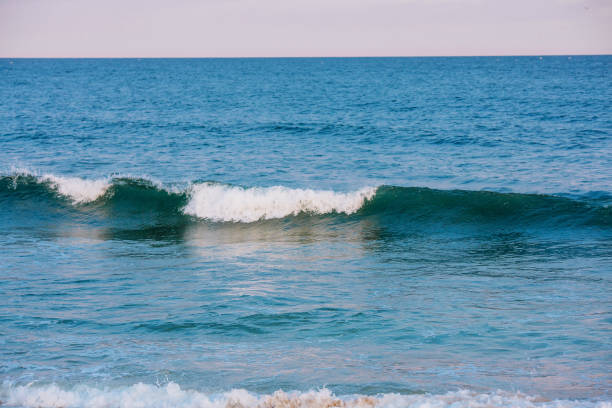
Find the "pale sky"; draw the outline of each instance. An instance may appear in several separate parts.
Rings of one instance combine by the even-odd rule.
[[[0,57],[246,57],[269,56],[384,56],[612,54],[612,0],[169,0],[0,0]]]

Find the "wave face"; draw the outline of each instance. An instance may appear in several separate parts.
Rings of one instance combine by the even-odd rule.
[[[328,408],[332,407],[353,408],[484,408],[507,407],[540,408],[570,408],[577,407],[610,408],[612,404],[608,402],[574,401],[566,400],[548,400],[523,394],[498,391],[494,393],[479,393],[467,390],[462,390],[439,395],[425,394],[404,395],[400,394],[382,394],[371,396],[361,396],[337,397],[330,391],[324,388],[317,391],[301,392],[287,392],[280,391],[267,395],[258,395],[239,389],[219,394],[207,394],[192,390],[184,390],[177,384],[172,382],[160,387],[141,383],[127,387],[112,389],[101,389],[84,386],[77,386],[71,389],[63,389],[56,385],[38,386],[31,385],[14,387],[5,385],[0,393],[5,405],[12,406],[46,408],[80,408],[85,407],[108,408],[156,407],[225,408]]]
[[[183,188],[169,187],[147,179],[122,177],[95,180],[49,175],[36,176],[27,174],[17,174],[0,178],[0,195],[2,201],[50,199],[53,205],[73,207],[85,212],[102,207],[112,208],[111,216],[119,214],[130,215],[154,212],[159,216],[174,215],[215,222],[248,223],[303,215],[310,216],[330,215],[361,217],[391,217],[395,221],[418,223],[439,222],[452,224],[513,223],[534,225],[541,224],[561,226],[597,226],[605,228],[612,226],[612,209],[609,204],[610,197],[604,193],[594,197],[565,198],[560,196],[459,190],[437,190],[428,188],[387,186],[367,187],[351,192],[336,192],[328,190],[296,189],[281,186],[248,188],[211,182],[194,182]]]

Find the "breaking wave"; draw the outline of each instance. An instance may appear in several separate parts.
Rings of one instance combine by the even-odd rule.
[[[75,177],[64,177],[47,174],[38,178],[39,181],[43,183],[47,182],[52,188],[56,189],[59,194],[70,198],[76,203],[81,203],[90,202],[95,200],[106,192],[110,185],[110,181],[106,179],[92,180],[88,180]]]
[[[245,188],[209,183],[195,184],[191,190],[191,197],[183,212],[187,214],[214,221],[252,222],[261,220],[281,218],[302,213],[311,214],[322,214],[337,213],[352,214],[359,210],[367,200],[371,200],[377,188],[364,188],[355,192],[343,193],[323,190],[301,189],[292,189],[281,186],[277,186],[265,188]]]
[[[0,392],[3,405],[16,407],[57,408],[138,408],[142,407],[155,408],[181,407],[198,408],[381,408],[491,408],[497,407],[552,408],[588,407],[593,408],[611,408],[612,404],[608,402],[557,400],[550,400],[518,393],[499,391],[491,393],[479,393],[467,390],[461,390],[444,394],[383,394],[368,396],[361,395],[349,396],[336,396],[329,390],[325,388],[316,391],[300,392],[287,392],[279,391],[266,395],[257,395],[241,389],[236,389],[225,393],[207,394],[193,390],[182,389],[178,384],[171,382],[164,386],[149,385],[141,383],[126,387],[102,389],[79,385],[69,389],[60,387],[54,384],[42,386],[36,385],[14,386],[4,384]]]
[[[212,182],[192,182],[181,187],[169,186],[143,178],[118,177],[95,180],[49,175],[14,174],[0,177],[0,204],[17,200],[47,200],[53,204],[77,208],[81,211],[103,207],[122,209],[123,214],[138,214],[156,212],[160,215],[173,215],[216,222],[234,222],[249,223],[301,215],[318,216],[335,215],[345,217],[364,217],[371,216],[392,217],[394,221],[459,223],[470,224],[493,222],[564,225],[569,226],[582,225],[612,227],[612,197],[606,193],[599,193],[589,197],[566,197],[547,195],[458,190],[438,190],[429,188],[388,186],[366,187],[350,192],[337,192],[329,190],[295,189],[281,186],[267,187],[243,187]]]

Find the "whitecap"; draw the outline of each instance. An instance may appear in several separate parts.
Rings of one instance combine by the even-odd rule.
[[[76,203],[84,203],[94,201],[105,193],[112,183],[107,179],[97,179],[91,180],[74,177],[70,177],[58,176],[50,174],[46,174],[40,177],[40,180],[44,182],[48,182],[58,193],[71,199]]]
[[[247,188],[211,183],[202,183],[191,186],[191,198],[183,211],[187,214],[214,221],[251,222],[285,217],[301,213],[324,214],[335,212],[339,213],[352,214],[361,208],[365,201],[370,199],[376,194],[376,188],[368,187],[355,191],[346,193],[336,192],[329,190],[293,189],[281,186],[263,188],[257,187]]]

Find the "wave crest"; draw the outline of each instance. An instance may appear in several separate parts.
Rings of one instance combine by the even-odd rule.
[[[79,408],[84,407],[107,408],[157,407],[222,408],[330,408],[334,407],[347,408],[469,408],[519,407],[528,408],[572,408],[577,407],[600,408],[612,408],[612,403],[605,401],[596,402],[590,401],[549,400],[523,394],[498,391],[491,393],[479,393],[468,390],[463,390],[436,395],[432,394],[381,394],[373,396],[360,395],[343,397],[337,397],[329,390],[325,388],[315,391],[286,393],[281,391],[266,395],[257,395],[242,389],[237,389],[222,394],[207,394],[193,390],[182,389],[178,384],[171,382],[163,387],[140,383],[127,387],[97,389],[84,385],[79,385],[71,389],[64,389],[54,384],[43,386],[32,385],[20,386],[4,385],[0,392],[4,405],[13,406],[47,408]]]
[[[60,194],[71,199],[74,203],[84,203],[94,201],[103,195],[111,185],[110,179],[99,179],[91,180],[74,177],[64,177],[47,174],[40,177],[40,182],[48,182]]]
[[[372,199],[376,192],[376,188],[363,188],[357,191],[348,193],[341,193],[327,190],[295,189],[279,186],[264,188],[246,188],[210,183],[197,184],[192,187],[191,197],[184,210],[186,214],[213,221],[254,222],[260,220],[281,218],[302,213],[318,214],[339,213],[352,214],[359,210],[366,200]]]

